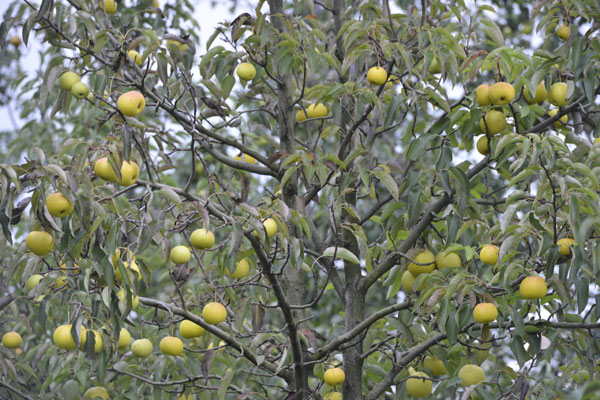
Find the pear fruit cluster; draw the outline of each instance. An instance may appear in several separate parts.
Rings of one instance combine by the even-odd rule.
[[[451,268],[457,268],[462,266],[462,260],[460,256],[457,252],[447,251],[441,251],[436,257],[430,250],[423,250],[418,253],[408,265],[406,271],[404,271],[401,277],[401,282],[402,286],[407,293],[414,291],[414,285],[417,277],[422,274],[430,273],[437,267],[438,269]],[[424,287],[424,282],[422,282],[416,290],[422,290]]]

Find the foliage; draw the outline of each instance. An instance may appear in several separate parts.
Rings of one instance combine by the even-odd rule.
[[[117,13],[109,15],[89,0],[12,1],[1,24],[0,100],[27,122],[0,135],[0,224],[2,228],[0,302],[2,332],[18,331],[24,339],[20,350],[0,348],[0,397],[79,399],[91,386],[105,386],[113,399],[175,398],[184,393],[199,399],[318,399],[337,389],[347,399],[405,398],[408,367],[427,372],[434,382],[431,398],[598,399],[598,302],[600,206],[600,146],[592,143],[599,135],[600,6],[596,0],[483,3],[431,1],[386,3],[333,0],[314,2],[258,1],[252,15],[245,13],[221,24],[207,43],[199,43],[192,1],[119,1]],[[400,278],[422,249],[459,253],[463,265],[419,275],[409,291]],[[522,94],[544,82],[548,90],[553,82],[567,82],[568,103],[550,118],[548,103],[529,104]],[[128,187],[105,181],[94,174],[94,162],[105,156],[112,167],[134,160],[140,168],[140,178]],[[482,131],[480,117],[492,107],[508,115],[507,129],[492,138],[489,156],[472,151]],[[98,331],[103,339],[100,352],[94,352],[95,336],[90,334],[81,350],[60,350],[51,339],[55,328],[70,323],[77,343],[80,325]],[[504,81],[513,84],[517,98],[503,106],[477,106],[474,90],[479,84]],[[209,331],[198,338],[185,339],[182,356],[161,355],[158,342],[166,336],[182,337],[177,328],[187,318]],[[122,326],[136,339],[148,338],[155,351],[143,360],[116,346]],[[80,101],[59,86],[60,75],[69,69],[78,73],[95,96]],[[26,234],[41,229],[54,235],[54,251],[40,258],[25,247]],[[550,289],[541,300],[524,300],[519,293],[519,283],[529,275],[543,275]],[[119,95],[136,89],[145,96],[146,108],[136,117],[125,117],[116,105]],[[50,215],[44,201],[57,190],[74,204],[74,213],[61,219]],[[26,75],[20,55],[33,39],[42,43],[38,74]],[[464,389],[457,372],[467,364],[482,365],[486,381]],[[227,321],[212,326],[202,319],[202,308],[215,300],[227,307]],[[475,304],[493,302],[499,313],[497,321],[483,326],[472,319]],[[217,241],[211,249],[194,249],[188,238],[200,227],[213,231]],[[335,389],[323,383],[323,370],[340,365],[347,379]],[[192,260],[178,266],[169,260],[170,250],[179,244],[192,247]],[[386,68],[389,82],[378,87],[367,83],[366,72],[374,65]],[[489,242],[500,246],[496,265],[481,263],[478,251]],[[250,81],[240,80],[234,71],[242,61],[254,65],[257,75]],[[422,364],[427,355],[442,360],[448,373],[438,376]],[[230,278],[238,261],[248,258],[251,273],[239,279]],[[557,241],[568,236],[576,240],[568,257],[559,255]],[[563,22],[571,25],[570,38],[562,42],[554,32]],[[33,273],[44,277],[31,292],[24,286]],[[261,223],[271,217],[278,231],[270,237]],[[328,107],[324,118],[309,115],[320,102]],[[139,68],[126,53],[135,48],[143,58]],[[24,39],[21,47],[7,43],[15,31]],[[134,256],[142,276],[127,268]],[[567,114],[567,124],[553,124]]]

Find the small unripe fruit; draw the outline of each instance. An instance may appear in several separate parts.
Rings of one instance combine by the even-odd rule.
[[[135,356],[142,358],[146,358],[152,353],[153,347],[152,343],[147,339],[138,339],[133,342],[132,347],[132,351]]]

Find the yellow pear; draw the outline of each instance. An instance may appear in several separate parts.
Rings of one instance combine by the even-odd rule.
[[[235,270],[230,274],[227,269],[225,271],[228,276],[234,279],[241,279],[245,277],[249,274],[250,268],[250,264],[248,259],[246,258],[245,258],[237,262]]]
[[[236,160],[246,162],[250,164],[256,164],[256,159],[249,155],[245,154],[241,154],[233,158]]]
[[[435,269],[435,257],[433,253],[428,250],[424,250],[417,255],[414,259],[415,263],[411,262],[408,266],[408,269],[415,278],[419,275],[423,273],[429,273]],[[425,265],[418,265],[423,264]]]
[[[321,103],[317,103],[319,104],[312,104],[308,106],[307,111],[306,109],[309,118],[321,118],[327,116],[328,111],[327,107],[323,104]]]
[[[182,354],[183,350],[183,342],[177,337],[168,336],[163,338],[160,342],[159,346],[162,353],[166,355],[178,356]]]
[[[135,50],[129,50],[127,54],[128,54],[129,58],[133,60],[136,65],[141,66],[142,62],[142,59],[140,53]]]
[[[301,109],[297,111],[296,116],[296,121],[299,123],[303,122],[307,117],[307,112],[304,111],[306,110]]]
[[[179,326],[179,330],[182,337],[187,338],[192,338],[202,336],[206,332],[203,327],[191,321],[187,320],[183,320]]]
[[[539,299],[545,296],[548,290],[547,285],[545,281],[542,277],[538,276],[529,276],[522,281],[520,285],[520,293],[523,298],[528,299]]]
[[[277,224],[275,220],[271,218],[267,218],[263,223],[264,228],[267,235],[270,238],[277,233],[278,229],[278,228]]]
[[[482,368],[476,365],[471,364],[467,364],[460,369],[458,373],[458,377],[462,379],[461,385],[468,386],[475,385],[485,380],[485,374]]]
[[[324,400],[343,400],[342,393],[335,391],[334,392],[330,392],[328,393],[324,396]]]
[[[115,181],[118,179],[116,173],[110,164],[107,157],[104,157],[97,160],[94,164],[94,171],[97,176],[107,181]]]
[[[80,349],[83,350],[85,349],[85,344],[87,340],[87,333],[90,332],[94,335],[94,352],[96,353],[103,349],[103,341],[102,336],[98,331],[94,330],[86,330],[82,327],[80,340],[81,346],[80,344]]]
[[[423,362],[423,366],[428,369],[432,372],[433,376],[438,376],[445,375],[448,373],[443,361],[440,360],[434,357],[428,356],[426,356]]]
[[[492,104],[498,105],[502,105],[510,103],[515,97],[515,90],[513,86],[509,83],[505,82],[498,82],[490,87],[489,93],[489,97]]]
[[[187,263],[190,259],[191,258],[191,254],[190,250],[187,246],[179,245],[180,246],[176,246],[171,250],[170,254],[170,258],[173,263],[178,264],[183,264]]]
[[[121,328],[119,335],[118,341],[117,345],[119,349],[122,349],[128,346],[131,342],[131,336],[129,332],[126,328]]]
[[[406,383],[406,387],[407,393],[413,397],[418,398],[424,398],[430,395],[433,389],[433,384],[431,380],[429,379],[412,378],[412,377],[407,379]],[[410,376],[416,377],[429,378],[427,374],[423,372],[416,372],[413,368],[409,368]]]
[[[456,268],[462,266],[462,261],[460,255],[454,252],[443,251],[437,254],[436,261],[436,265],[438,269],[449,268]]]
[[[136,91],[130,91],[119,96],[117,103],[118,109],[126,116],[130,117],[134,117],[138,115],[142,112],[145,107],[145,98],[140,92]]]
[[[557,241],[557,245],[559,246],[559,254],[563,256],[570,256],[571,254],[571,249],[570,249],[575,243],[574,239],[572,238],[562,238]]]
[[[256,70],[255,68],[252,64],[245,62],[243,63],[242,63],[237,67],[236,72],[239,78],[243,80],[248,81],[254,79],[256,75]]]
[[[560,129],[565,127],[566,126],[562,123],[567,123],[568,121],[568,117],[565,113],[565,115],[562,115],[559,119],[554,122],[555,129]],[[560,110],[556,109],[552,109],[548,111],[548,115],[551,117],[555,116],[558,112]]]
[[[535,92],[535,96],[531,97],[527,88],[524,89],[524,96],[527,102],[531,104],[535,104],[544,102],[547,98],[548,94],[547,90],[545,86],[545,82],[541,81],[538,85]]]
[[[481,84],[475,89],[476,99],[477,103],[481,106],[486,106],[491,104],[491,101],[489,97],[490,85],[488,84]]]
[[[4,347],[9,348],[17,348],[21,346],[22,342],[22,338],[19,333],[12,331],[4,334],[2,338],[2,343]]]
[[[68,350],[73,350],[77,348],[74,340],[71,334],[71,324],[62,325],[55,329],[53,336],[54,343],[60,348]]]
[[[38,285],[39,283],[43,278],[43,276],[39,274],[35,274],[31,276],[30,276],[27,281],[26,283],[26,287],[28,291],[30,291]]]
[[[412,274],[411,272],[407,270],[408,271],[404,271],[401,277],[401,284],[403,288],[406,293],[410,293],[414,291],[414,285],[416,281],[416,279]],[[419,286],[416,290],[419,291],[424,289],[425,287],[425,282],[422,281]]]
[[[89,388],[84,394],[84,399],[96,399],[100,398],[104,400],[109,400],[110,396],[108,392],[104,387],[100,386],[96,386]]]
[[[194,231],[190,237],[190,241],[193,246],[197,249],[209,249],[214,245],[215,241],[215,237],[212,232],[202,228],[203,229],[198,229]]]
[[[148,357],[152,352],[153,350],[153,346],[151,342],[147,339],[143,338],[145,339],[139,339],[134,341],[132,345],[132,350],[133,354],[137,356],[137,357],[144,358]]]
[[[378,86],[384,84],[387,80],[387,73],[385,69],[381,67],[377,66],[369,69],[367,73],[367,80],[373,85]]]
[[[490,135],[494,135],[500,132],[505,129],[506,125],[506,119],[504,115],[501,111],[495,110],[489,110],[480,120],[480,126],[481,130],[485,133],[489,133]],[[486,128],[486,123],[487,125],[487,131]],[[485,122],[483,121],[485,117]]]
[[[131,162],[123,161],[121,168],[121,180],[115,179],[116,183],[122,186],[129,186],[135,183],[139,177],[139,167],[135,161],[131,160]]]
[[[566,97],[568,85],[564,82],[558,82],[551,85],[549,93],[548,98],[551,104],[558,107],[565,106],[568,102]]]
[[[143,279],[141,272],[135,260],[135,257],[131,251],[127,249],[127,256],[123,262],[126,269],[137,273],[139,281]],[[123,278],[118,267],[118,261],[120,260],[121,252],[119,249],[117,249],[111,259],[112,264],[115,269],[115,275],[118,281],[122,281]]]
[[[557,36],[564,41],[567,41],[570,35],[570,29],[569,25],[563,24],[559,26],[556,31]]]
[[[107,14],[112,14],[116,13],[117,7],[116,1],[114,0],[99,0],[99,7],[100,9],[104,8],[105,9]]]
[[[50,252],[53,248],[54,241],[53,237],[49,233],[42,231],[31,231],[26,238],[26,247],[35,254],[39,256],[43,256]]]
[[[80,78],[78,74],[72,71],[66,71],[68,72],[63,73],[59,79],[59,83],[61,88],[66,91],[71,91],[72,88],[74,84],[80,81]]]
[[[476,322],[486,324],[495,321],[497,317],[498,313],[496,306],[492,303],[481,303],[476,305],[473,311],[473,317]]]
[[[479,153],[485,156],[489,154],[491,149],[490,146],[490,142],[487,136],[485,135],[479,138],[476,144],[476,147]]]
[[[342,368],[336,367],[327,369],[324,373],[324,381],[330,386],[334,387],[343,383],[345,379],[345,374]]]
[[[499,253],[499,249],[496,245],[488,244],[483,247],[480,252],[480,258],[483,263],[490,265],[496,265],[498,259]]]
[[[217,302],[212,302],[205,305],[203,309],[202,316],[205,322],[209,324],[214,325],[218,324],[226,319],[227,315],[227,311],[225,307],[221,304]]]
[[[117,293],[118,298],[120,299],[121,303],[124,306],[126,304],[127,300],[124,288],[121,288]],[[136,309],[139,304],[139,296],[135,295],[132,295],[132,309]]]
[[[46,199],[46,205],[49,212],[52,216],[57,217],[63,217],[71,214],[74,210],[73,205],[61,192],[57,192],[49,195]]]

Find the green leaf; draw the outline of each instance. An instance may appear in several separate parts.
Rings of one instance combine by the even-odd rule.
[[[398,186],[397,184],[390,174],[389,174],[382,169],[378,168],[373,172],[375,175],[383,184],[387,189],[395,200],[398,200],[399,192]]]
[[[324,256],[329,257],[334,257],[356,264],[360,264],[360,260],[349,250],[345,248],[341,247],[328,247],[323,253]]]

